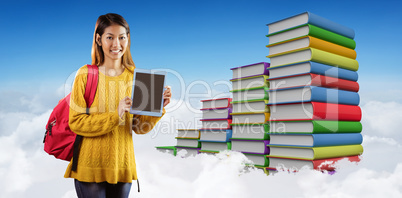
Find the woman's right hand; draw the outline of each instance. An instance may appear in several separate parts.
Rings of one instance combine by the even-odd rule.
[[[118,111],[120,118],[123,118],[123,116],[125,112],[129,112],[130,110],[131,104],[132,106],[132,101],[130,97],[126,96],[126,97],[121,100],[120,100],[118,108]]]

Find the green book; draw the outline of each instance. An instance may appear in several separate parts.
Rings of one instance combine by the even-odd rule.
[[[356,42],[352,39],[346,37],[327,30],[318,27],[310,24],[305,24],[299,26],[270,34],[266,35],[269,39],[269,45],[301,37],[306,36],[312,36],[323,40],[343,46],[351,49],[355,49],[356,45]]]
[[[231,102],[232,106],[232,113],[236,113],[257,112],[263,113],[264,112],[270,112],[269,106],[265,105],[268,103],[268,100],[262,99],[254,99],[256,100],[238,101]]]
[[[154,148],[158,149],[157,150],[165,153],[169,153],[174,155],[175,157],[177,153],[177,150],[175,146],[158,146]]]
[[[305,133],[309,134],[322,133],[360,133],[362,130],[362,123],[355,121],[333,121],[311,120],[306,121],[270,121],[268,127],[267,125],[269,133]]]
[[[297,159],[313,160],[320,159],[332,158],[349,156],[360,155],[363,153],[363,149],[362,145],[358,144],[359,145],[347,145],[339,146],[317,147],[301,147],[268,145],[270,152],[269,156],[275,157],[279,157]]]

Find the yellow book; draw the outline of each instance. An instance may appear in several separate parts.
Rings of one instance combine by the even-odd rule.
[[[309,47],[321,50],[339,55],[353,59],[356,59],[356,51],[352,49],[341,46],[324,40],[309,36],[304,36],[302,37],[285,41],[273,44],[267,46],[269,49],[269,53],[268,57],[274,56],[275,55],[280,54],[299,49],[303,49],[304,48]]]
[[[302,49],[295,50],[288,52],[279,54],[267,57],[271,59],[270,68],[302,62],[308,61],[312,61],[333,66],[350,70],[357,71],[359,66],[358,62],[356,60],[342,56],[332,53],[309,47]]]

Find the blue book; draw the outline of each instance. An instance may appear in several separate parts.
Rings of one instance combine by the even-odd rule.
[[[359,94],[356,92],[320,87],[312,86],[304,86],[302,87],[296,87],[288,88],[273,90],[268,90],[269,96],[269,101],[268,105],[281,104],[293,103],[308,102],[316,102],[331,103],[340,104],[355,105],[359,105],[360,99]]]
[[[309,147],[316,147],[331,146],[346,145],[350,145],[361,144],[363,139],[361,133],[345,133],[323,134],[279,134],[270,134],[270,145],[279,146],[286,146]]]
[[[306,12],[290,17],[271,23],[267,24],[267,25],[269,29],[269,33],[267,34],[270,34],[284,30],[301,25],[306,24],[310,24],[327,30],[338,34],[349,38],[354,39],[355,35],[355,33],[353,29],[327,19],[309,12]]]
[[[200,137],[199,141],[202,142],[226,142],[230,141],[230,138],[232,138],[232,130],[230,129],[200,129]]]
[[[299,63],[280,66],[276,67],[268,68],[270,75],[268,80],[276,78],[296,75],[300,74],[304,74],[311,73],[343,79],[347,80],[356,81],[358,80],[358,73],[355,71],[353,71],[337,67],[332,66],[311,61],[306,61],[308,62],[303,62]]]

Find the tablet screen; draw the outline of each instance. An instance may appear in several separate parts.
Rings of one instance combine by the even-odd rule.
[[[154,71],[139,69],[135,69],[133,83],[133,98],[132,96],[133,101],[130,113],[134,114],[154,116],[161,116],[163,107],[163,96],[165,77],[165,72],[158,71]]]

